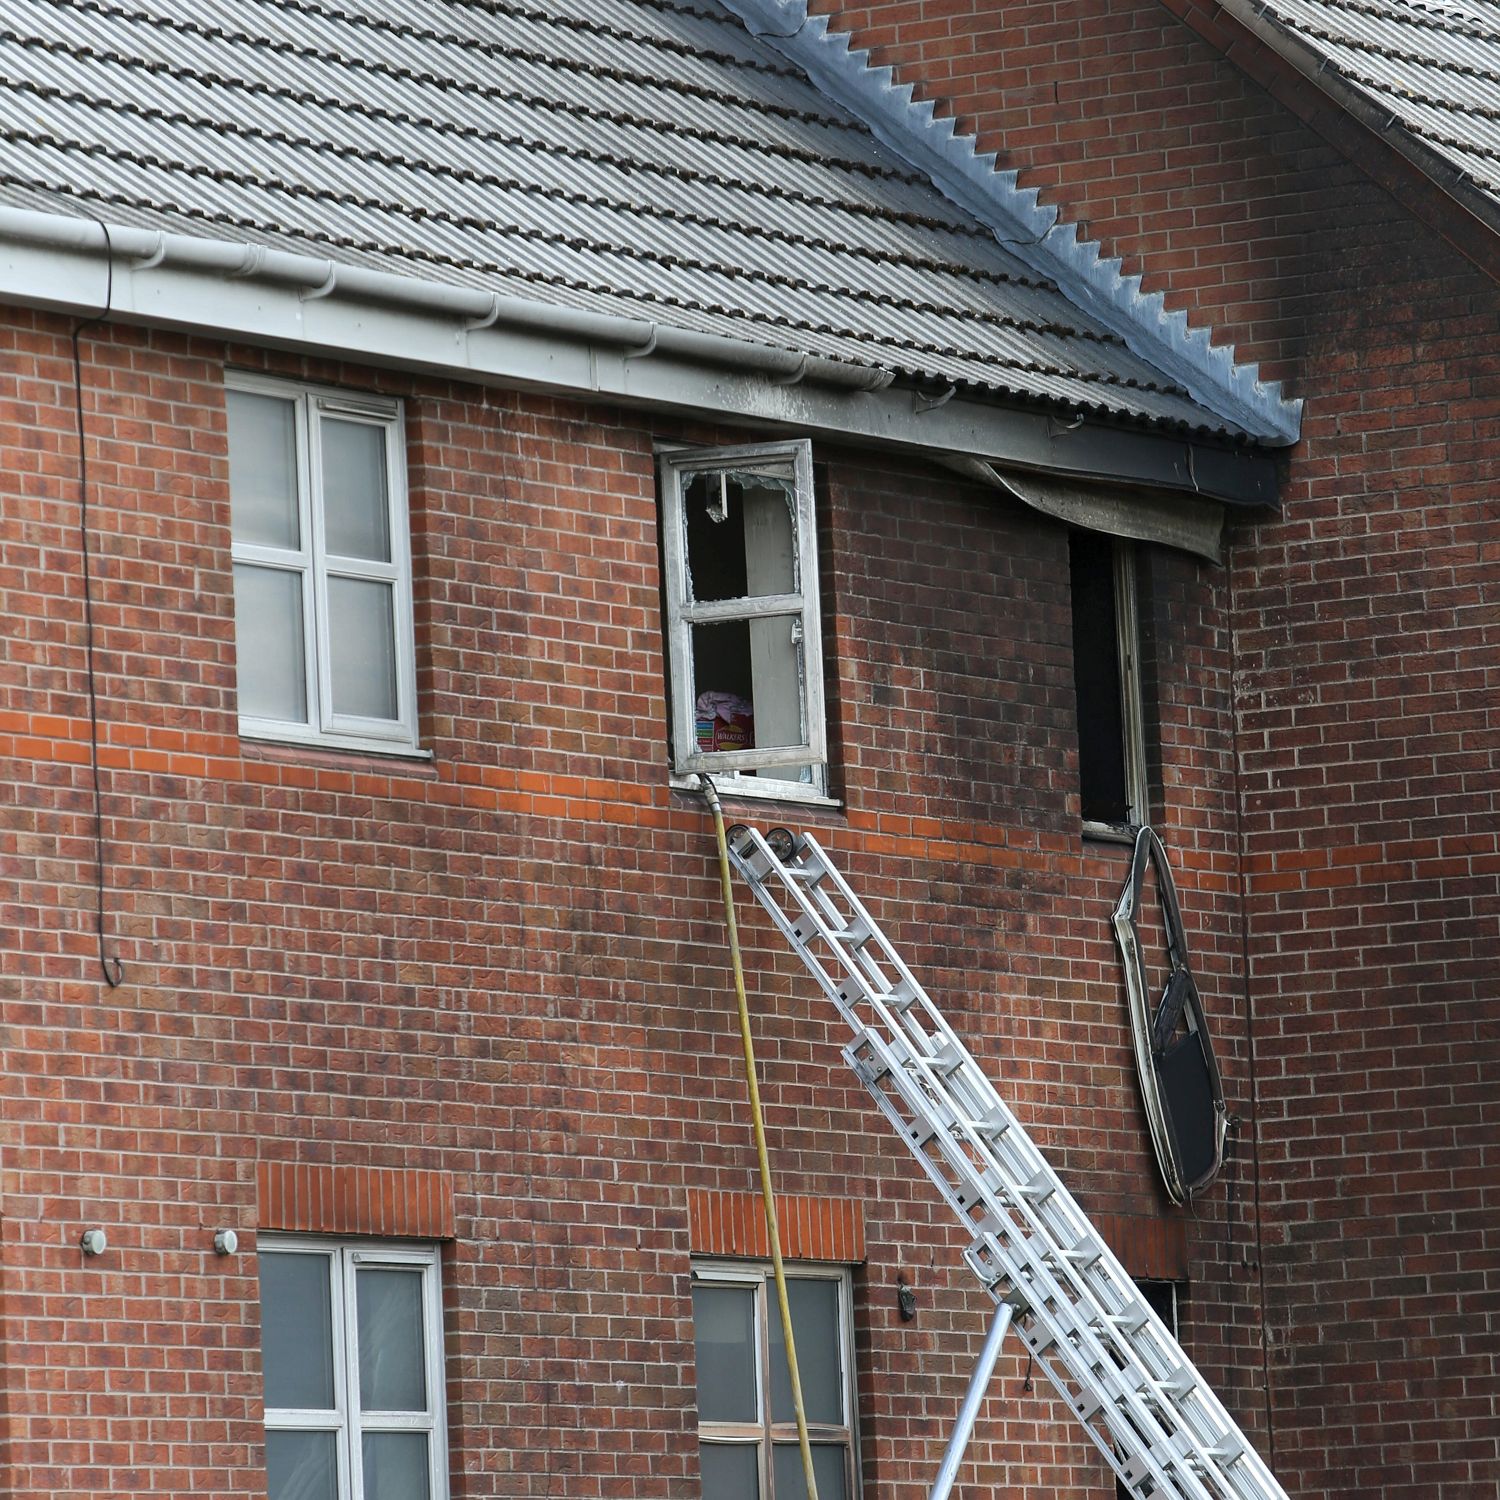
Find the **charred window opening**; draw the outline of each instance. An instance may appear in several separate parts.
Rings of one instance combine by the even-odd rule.
[[[1073,661],[1079,748],[1079,789],[1083,822],[1097,829],[1124,829],[1145,821],[1146,807],[1138,641],[1135,601],[1135,558],[1132,543],[1080,530],[1070,537],[1070,574],[1073,633]]]
[[[1180,1283],[1174,1281],[1136,1278],[1135,1284],[1138,1291],[1174,1339],[1179,1337],[1178,1304]],[[1132,1492],[1122,1480],[1116,1479],[1116,1500],[1131,1500]]]
[[[673,701],[673,762],[678,774],[702,770],[749,781],[756,791],[824,792],[824,749],[810,453],[805,442],[670,454],[663,461],[664,538]]]

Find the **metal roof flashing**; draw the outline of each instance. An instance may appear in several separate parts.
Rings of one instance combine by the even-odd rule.
[[[1143,294],[1140,277],[1122,275],[1120,260],[1101,257],[1097,243],[1079,238],[1076,224],[1059,222],[1057,209],[1039,203],[1036,190],[1019,188],[1016,171],[996,171],[994,154],[979,154],[974,137],[959,135],[951,118],[936,118],[932,101],[914,102],[912,85],[896,83],[893,68],[871,66],[868,52],[854,49],[848,35],[831,29],[827,16],[808,16],[806,0],[722,0],[754,34],[804,70],[820,90],[867,126],[881,143],[909,165],[924,173],[944,195],[991,229],[1001,244],[1035,271],[1056,281],[1063,293],[1125,340],[1130,349],[1182,384],[1195,400],[1267,445],[1290,446],[1299,439],[1302,401],[1283,396],[1279,383],[1260,381],[1256,365],[1236,363],[1232,345],[1213,345],[1209,330],[1191,327],[1183,310],[1166,310],[1162,293]]]
[[[1028,470],[1204,495],[1242,506],[1273,506],[1277,499],[1276,459],[1254,445],[1095,419],[1060,420],[1055,413],[963,394],[935,402],[882,370],[711,334],[400,275],[283,250],[18,208],[0,207],[0,298],[78,315],[107,313],[117,321],[215,334],[223,338],[490,384],[603,397],[627,406],[713,415],[729,422],[936,457],[964,455]]]

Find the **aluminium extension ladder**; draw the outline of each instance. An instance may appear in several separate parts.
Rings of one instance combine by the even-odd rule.
[[[973,1238],[963,1257],[999,1308],[986,1349],[990,1369],[1009,1318],[1021,1339],[1132,1495],[1147,1500],[1287,1500],[1277,1481],[1119,1264],[971,1055],[812,836],[777,833],[776,851],[758,830],[738,826],[730,831],[731,859],[854,1033],[844,1055]],[[989,1372],[982,1362],[964,1410],[970,1424]]]

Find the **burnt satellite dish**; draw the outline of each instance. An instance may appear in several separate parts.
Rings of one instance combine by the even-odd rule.
[[[1220,1078],[1197,985],[1192,974],[1177,896],[1165,848],[1155,831],[1143,826],[1137,833],[1130,871],[1112,918],[1122,957],[1133,1041],[1140,1086],[1156,1157],[1171,1198],[1184,1204],[1213,1181],[1222,1165],[1228,1122]],[[1148,990],[1147,963],[1140,930],[1148,874],[1154,873],[1169,970],[1161,996],[1154,999]]]

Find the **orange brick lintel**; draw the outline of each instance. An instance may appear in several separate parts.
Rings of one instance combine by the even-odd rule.
[[[1186,1226],[1184,1219],[1138,1215],[1094,1214],[1093,1221],[1100,1234],[1128,1273],[1138,1280],[1185,1280],[1188,1276],[1188,1256]]]
[[[258,1227],[263,1230],[448,1240],[455,1235],[454,1188],[452,1174],[427,1170],[263,1162],[257,1168]]]
[[[777,1194],[776,1205],[782,1255],[788,1259],[859,1263],[865,1259],[863,1207],[857,1200]],[[694,1254],[732,1256],[750,1259],[768,1259],[771,1251],[760,1193],[688,1189],[690,1247]]]

